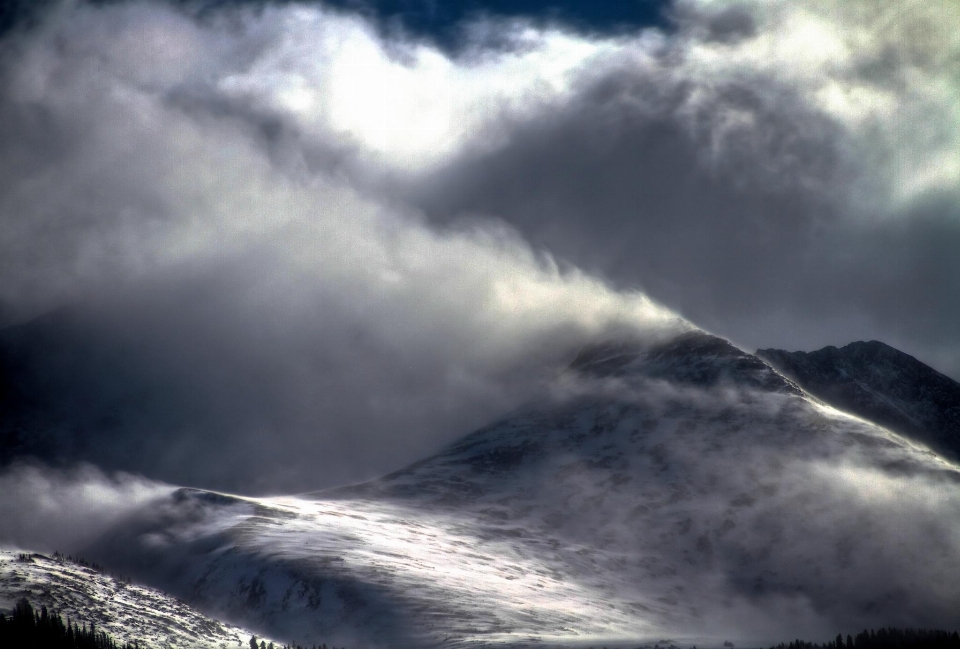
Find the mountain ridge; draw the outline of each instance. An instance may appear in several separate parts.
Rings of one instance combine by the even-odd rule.
[[[166,588],[212,614],[243,620],[276,636],[337,638],[336,643],[401,645],[410,647],[509,646],[536,641],[567,645],[672,637],[772,642],[782,637],[832,634],[837,626],[957,626],[960,586],[948,577],[960,565],[948,518],[925,504],[935,498],[960,511],[960,476],[950,464],[885,429],[819,405],[764,362],[705,332],[684,332],[673,337],[586,350],[542,397],[402,470],[362,484],[293,497],[225,497],[184,489],[127,522],[126,530],[91,543],[83,553]],[[891,501],[885,494],[909,484],[907,495]],[[903,524],[891,529],[889,507],[894,513]],[[160,546],[144,542],[157,536],[168,540]]]
[[[953,511],[960,515],[960,472],[950,463],[885,428],[824,406],[766,361],[704,331],[695,330],[601,341],[584,348],[543,393],[523,406],[401,470],[361,484],[295,496],[249,497],[184,487],[149,501],[79,548],[63,548],[177,596],[212,617],[238,622],[272,636],[359,646],[454,647],[637,643],[669,636],[703,646],[730,639],[755,646],[787,637],[832,637],[833,629],[888,625],[941,627],[960,626],[960,586],[950,576],[960,569],[960,541],[953,532]]]
[[[960,460],[960,384],[911,356],[879,341],[857,341],[841,347],[828,346],[814,352],[790,352],[774,349],[759,349],[756,356],[769,363],[813,396],[839,409],[861,417],[933,448],[954,460]]]

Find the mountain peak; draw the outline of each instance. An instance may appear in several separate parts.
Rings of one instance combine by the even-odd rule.
[[[608,340],[585,346],[570,365],[570,371],[589,377],[618,378],[637,376],[666,380],[683,384],[710,386],[726,382],[778,391],[784,390],[798,392],[798,390],[755,356],[739,349],[726,340],[699,330],[691,330],[669,339],[648,343],[627,339]]]
[[[834,406],[925,444],[955,459],[960,458],[960,384],[909,355],[880,341],[873,340],[852,342],[842,347],[828,346],[814,352],[791,352],[775,349],[757,350],[757,356],[765,360],[814,396]]]

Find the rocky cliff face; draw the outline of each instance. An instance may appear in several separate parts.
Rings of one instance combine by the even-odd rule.
[[[908,355],[880,342],[853,342],[841,348],[829,346],[814,352],[790,352],[773,349],[759,349],[756,356],[765,360],[814,396],[839,409],[861,417],[926,445],[954,460],[960,460],[960,384]]]

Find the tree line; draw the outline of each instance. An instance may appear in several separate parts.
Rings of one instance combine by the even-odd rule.
[[[81,625],[68,619],[66,625],[58,613],[49,613],[45,605],[37,612],[26,598],[22,598],[17,602],[11,616],[7,616],[0,611],[0,649],[23,649],[35,647],[41,647],[45,649],[144,649],[138,642],[119,644],[105,632],[96,628],[95,623]]]
[[[0,611],[0,649],[148,649],[147,646],[137,641],[120,644],[107,633],[97,628],[95,622],[88,625],[73,622],[69,617],[65,623],[59,613],[51,613],[44,605],[37,611],[26,598],[21,598],[16,604],[10,617]],[[268,645],[254,636],[250,638],[249,645],[252,649],[312,649],[296,645],[275,646],[272,642]],[[313,645],[313,649],[327,649],[327,644]]]
[[[805,642],[798,639],[789,643],[782,643],[770,649],[960,649],[960,636],[956,631],[950,632],[941,630],[883,628],[876,630],[864,630],[854,636],[849,635],[845,638],[838,634],[834,640],[821,644]]]
[[[0,649],[24,649],[36,647],[47,649],[149,649],[138,641],[120,644],[107,633],[97,628],[95,623],[88,624],[74,623],[70,618],[65,624],[59,612],[50,613],[44,605],[37,611],[26,598],[22,598],[16,604],[10,617],[0,611]],[[835,639],[821,644],[797,640],[776,645],[769,649],[960,649],[960,634],[943,630],[883,628],[875,630],[864,630],[854,636],[837,635]],[[249,639],[249,649],[328,649],[326,644],[303,647],[299,645],[276,645],[259,640],[254,636]]]
[[[261,639],[258,644],[256,636],[252,636],[249,641],[249,645],[250,649],[327,649],[327,645],[324,643],[321,645],[304,646],[298,645],[282,645],[284,646],[274,645],[274,642],[267,643]],[[337,649],[337,647],[333,647],[330,649]]]

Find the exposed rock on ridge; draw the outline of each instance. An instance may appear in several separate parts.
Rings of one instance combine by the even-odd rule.
[[[839,409],[863,418],[927,445],[954,460],[960,460],[960,384],[901,351],[877,341],[852,343],[840,348],[829,346],[814,352],[790,352],[774,349],[760,349],[757,354],[814,396]]]

